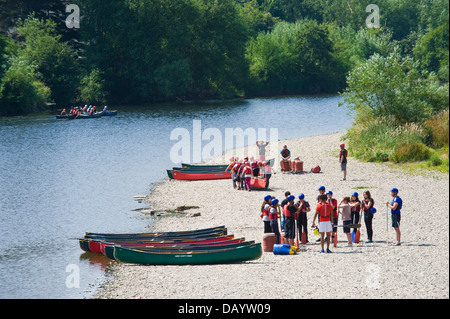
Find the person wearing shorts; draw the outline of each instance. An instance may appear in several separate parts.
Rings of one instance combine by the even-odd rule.
[[[344,225],[343,230],[346,235],[348,240],[348,244],[347,245],[348,247],[352,247],[352,242],[351,229],[347,226],[352,224],[351,212],[350,197],[344,197],[338,206],[339,210],[339,212],[342,216],[343,224]]]
[[[321,253],[325,253],[324,245],[325,233],[327,237],[327,248],[326,252],[331,253],[330,248],[329,250],[330,244],[330,233],[333,229],[331,219],[333,215],[333,208],[330,204],[326,202],[328,197],[325,195],[319,195],[320,203],[317,205],[312,227],[315,227],[315,222],[317,215],[319,218],[319,230],[321,237],[321,246],[322,248]]]
[[[341,151],[340,149],[339,159],[341,167],[341,171],[342,171],[344,175],[343,180],[344,181],[346,180],[347,172],[347,160],[348,152],[345,148],[345,144],[343,142],[340,146]]]
[[[395,229],[396,233],[396,238],[397,240],[395,244],[396,246],[400,246],[401,244],[401,233],[400,229],[401,215],[401,211],[403,203],[401,198],[398,195],[399,191],[396,187],[391,190],[391,195],[393,198],[391,202],[387,202],[386,204],[391,210],[392,227]]]

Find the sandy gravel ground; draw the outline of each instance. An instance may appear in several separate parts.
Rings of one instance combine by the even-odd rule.
[[[347,181],[343,181],[338,162],[339,143],[343,133],[297,139],[286,141],[293,155],[302,157],[306,171],[317,165],[322,166],[323,174],[291,175],[278,173],[271,179],[271,190],[262,192],[248,192],[233,190],[229,180],[192,182],[168,181],[158,185],[148,199],[153,209],[169,209],[183,205],[200,205],[200,217],[178,217],[160,218],[155,225],[156,231],[174,231],[226,225],[230,233],[251,240],[262,241],[263,227],[259,211],[264,195],[270,194],[282,199],[285,191],[289,190],[295,195],[306,193],[306,199],[315,204],[318,186],[322,185],[333,191],[337,200],[349,195],[357,188],[361,195],[366,188],[371,191],[378,211],[373,221],[374,243],[365,245],[366,235],[365,224],[361,229],[362,243],[346,248],[346,239],[340,227],[338,248],[332,248],[333,254],[320,254],[320,245],[314,241],[318,238],[309,232],[310,244],[304,246],[305,251],[293,256],[276,256],[266,252],[260,260],[239,264],[203,266],[147,266],[113,263],[111,267],[113,275],[99,290],[96,298],[190,298],[228,298],[232,299],[251,298],[297,298],[301,299],[324,298],[449,298],[449,176],[433,173],[418,175],[407,175],[401,170],[387,165],[359,162],[349,157]],[[401,228],[403,237],[401,246],[386,245],[386,209],[384,203],[390,199],[389,189],[397,187],[404,202]],[[395,230],[389,227],[390,243],[395,241]],[[210,161],[219,163],[229,158],[230,154],[225,154],[223,158],[217,158]],[[250,146],[248,154],[256,154],[256,150]],[[307,221],[312,224],[312,211]]]

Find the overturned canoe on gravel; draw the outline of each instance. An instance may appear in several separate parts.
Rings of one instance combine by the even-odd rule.
[[[249,261],[259,259],[262,255],[262,248],[260,243],[256,244],[246,245],[227,249],[223,249],[200,251],[146,251],[134,249],[130,249],[118,246],[114,246],[114,259],[121,262],[128,263],[150,265],[191,265],[214,264],[223,264]]]

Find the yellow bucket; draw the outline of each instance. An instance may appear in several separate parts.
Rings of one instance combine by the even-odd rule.
[[[313,231],[314,235],[320,235],[320,233],[318,227],[315,227]]]

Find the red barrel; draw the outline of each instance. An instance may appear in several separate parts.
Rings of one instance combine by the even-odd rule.
[[[303,172],[303,162],[301,161],[295,161],[295,172],[296,172],[300,173]]]
[[[265,252],[271,252],[273,251],[273,247],[276,243],[276,235],[273,233],[265,233],[263,237],[263,242],[262,244],[264,253]]]
[[[289,172],[291,169],[291,161],[281,161],[281,167],[282,171]]]

